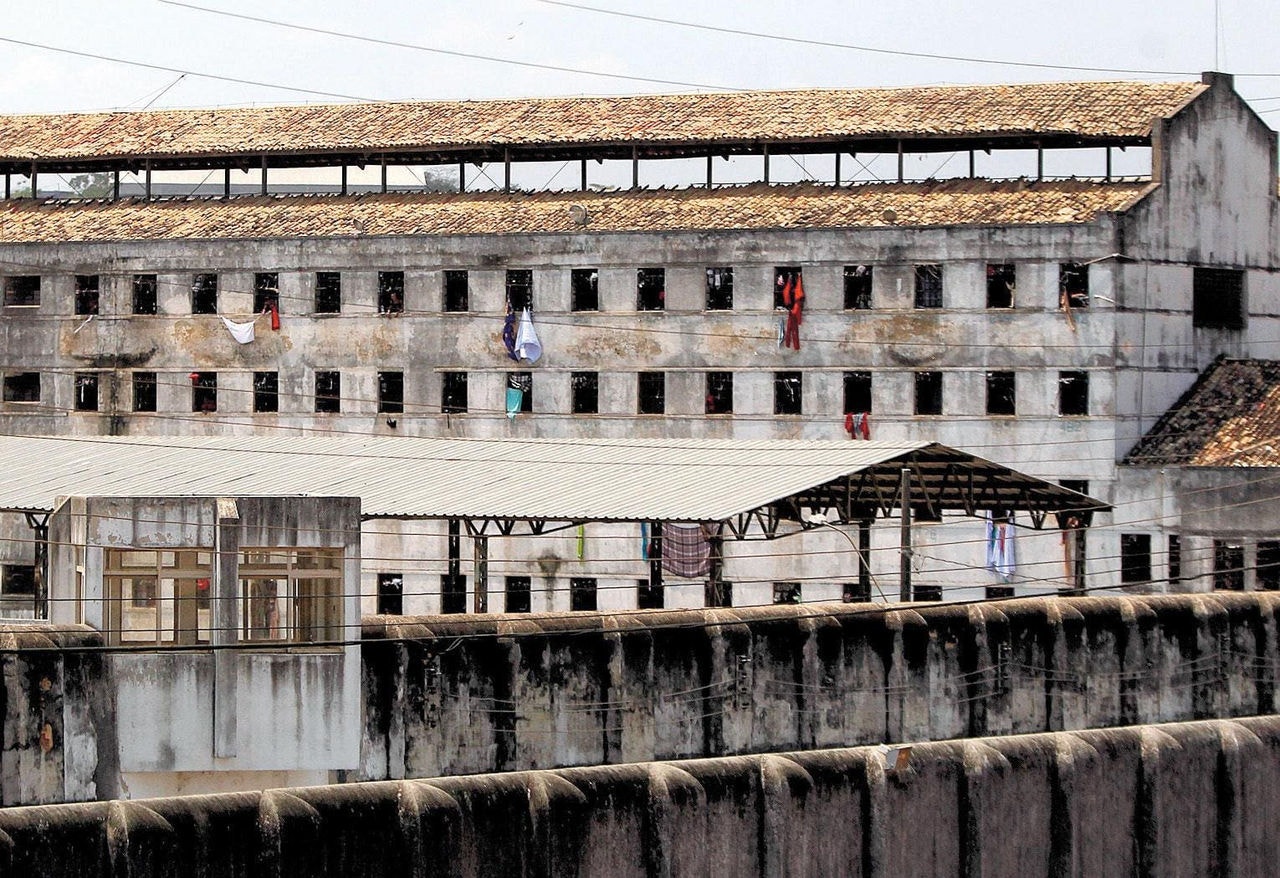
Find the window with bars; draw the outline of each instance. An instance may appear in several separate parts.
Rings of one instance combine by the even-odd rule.
[[[218,313],[218,275],[214,273],[198,273],[193,276],[192,285],[191,312],[196,315],[212,315]]]
[[[798,604],[802,602],[802,590],[800,582],[792,581],[775,581],[772,586],[773,604]]]
[[[732,310],[734,306],[733,290],[734,286],[733,269],[729,267],[712,267],[706,269],[706,287],[705,310],[711,311],[722,310]]]
[[[574,577],[569,580],[570,588],[570,611],[594,611],[598,610],[597,591],[597,580],[593,577]]]
[[[404,413],[404,373],[400,371],[379,371],[378,376],[378,412],[388,414]]]
[[[598,414],[598,374],[594,372],[574,372],[571,376],[571,405],[573,414]]]
[[[873,270],[871,265],[858,264],[844,267],[844,310],[872,310],[872,292]]]
[[[218,397],[217,393],[218,377],[216,372],[194,372],[189,375],[192,383],[192,412],[216,412],[218,408]]]
[[[74,378],[74,410],[84,412],[99,411],[99,377],[97,373],[75,373]]]
[[[505,581],[504,610],[508,613],[526,613],[531,612],[531,577],[525,576],[506,576]]]
[[[467,372],[454,372],[441,373],[441,411],[445,414],[459,414],[468,412],[468,387]]]
[[[774,373],[774,413],[782,415],[798,415],[803,413],[802,398],[802,373],[791,371]]]
[[[254,314],[261,313],[270,309],[280,310],[279,275],[275,272],[259,272],[254,275]]]
[[[665,268],[642,268],[637,270],[637,288],[636,311],[660,311],[665,309]]]
[[[709,415],[716,415],[731,414],[734,409],[733,384],[733,372],[718,371],[706,373],[706,386],[705,413]]]
[[[155,412],[157,408],[157,374],[153,372],[133,372],[132,377],[132,410],[136,412]]]
[[[378,271],[378,312],[382,314],[396,314],[403,313],[405,309],[405,276],[403,271]]]
[[[158,314],[158,279],[156,274],[135,274],[132,278],[132,294],[131,309],[133,314],[142,316]]]
[[[990,371],[985,374],[986,388],[986,411],[988,415],[1011,416],[1016,414],[1016,384],[1015,373],[1011,371]]]
[[[341,313],[341,273],[334,271],[316,272],[315,279],[314,308],[315,313],[322,314]]]
[[[520,405],[518,411],[522,413],[531,413],[533,409],[533,374],[527,370],[517,372],[509,372],[507,378],[507,388],[520,391]]]
[[[1182,581],[1182,563],[1181,540],[1180,535],[1169,535],[1167,542],[1167,580],[1170,585],[1176,585]]]
[[[469,311],[469,271],[456,269],[443,271],[443,311],[451,313],[460,313]]]
[[[1236,541],[1215,539],[1213,543],[1213,587],[1218,590],[1242,591],[1244,587],[1244,548],[1242,543]]]
[[[210,642],[211,629],[210,589],[213,571],[213,551],[208,548],[163,551],[126,548],[106,549],[104,557],[103,581],[105,596],[105,637],[111,645],[187,645]]]
[[[581,268],[571,270],[571,311],[578,312],[599,311],[599,271],[595,268]]]
[[[637,374],[637,410],[639,414],[648,415],[665,414],[665,372],[642,372]]]
[[[506,271],[505,284],[506,301],[509,307],[518,314],[525,309],[533,310],[533,271],[526,269],[510,269]]]
[[[1267,591],[1280,590],[1280,541],[1270,540],[1261,540],[1257,543],[1256,552],[1256,583],[1258,589]]]
[[[273,413],[278,411],[279,401],[279,382],[278,373],[274,371],[262,371],[254,373],[253,382],[253,410],[257,413]]]
[[[915,280],[915,307],[919,309],[926,309],[943,308],[943,273],[941,264],[923,264],[915,266]]]
[[[74,314],[79,315],[98,315],[100,306],[100,280],[98,275],[76,275],[74,281]]]
[[[316,371],[314,382],[314,408],[317,413],[339,413],[341,409],[341,373],[337,371]]]
[[[247,641],[287,641],[301,643],[335,643],[344,640],[343,613],[343,551],[336,548],[296,548],[252,547],[241,549],[239,574],[241,626],[241,638]]]

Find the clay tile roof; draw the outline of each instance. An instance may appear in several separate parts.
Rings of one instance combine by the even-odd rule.
[[[574,192],[518,194],[504,193],[270,196],[209,199],[35,202],[22,199],[0,201],[0,243],[182,239],[226,239],[644,232],[692,230],[789,229],[903,226],[1078,224],[1092,222],[1100,212],[1125,210],[1151,188],[1151,184],[1074,181],[993,181],[962,179],[921,183],[868,184],[845,187],[812,184],[669,190],[632,190],[615,193]],[[576,224],[572,205],[580,205],[588,211],[586,225]]]
[[[81,114],[0,116],[0,163],[132,157],[201,157],[299,152],[387,152],[512,147],[653,143],[702,144],[878,138],[996,137],[1023,134],[1059,135],[1086,138],[1140,138],[1149,135],[1154,118],[1169,116],[1207,87],[1197,82],[1070,82],[1014,85],[845,90],[816,90],[443,102],[367,103]]]
[[[1148,466],[1174,465],[1193,466],[1280,466],[1280,361],[1251,359],[1219,359],[1207,369],[1175,405],[1170,408],[1125,458],[1125,464]]]

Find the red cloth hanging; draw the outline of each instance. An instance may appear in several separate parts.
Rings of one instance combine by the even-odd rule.
[[[268,308],[270,312],[271,328],[274,331],[279,331],[281,326],[278,303],[274,302],[268,302]]]
[[[783,301],[787,311],[783,342],[783,347],[791,347],[799,352],[800,346],[799,327],[803,321],[803,305],[805,296],[803,288],[802,276],[798,272],[793,278],[789,276],[783,290]]]

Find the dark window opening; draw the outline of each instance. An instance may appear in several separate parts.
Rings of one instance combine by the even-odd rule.
[[[314,313],[341,313],[341,274],[337,272],[316,272],[315,278]]]
[[[378,312],[384,314],[403,313],[405,308],[405,294],[404,271],[379,271],[378,276]]]
[[[570,579],[570,611],[597,611],[597,579],[588,577],[575,577]]]
[[[340,394],[341,376],[339,371],[317,371],[315,375],[315,399],[314,408],[317,413],[339,413],[341,409],[341,398]]]
[[[1013,264],[988,264],[986,268],[987,282],[987,309],[1006,309],[1014,307],[1016,287],[1016,270]]]
[[[467,270],[445,270],[443,274],[443,310],[450,313],[467,312],[469,308],[469,274]]]
[[[637,608],[642,610],[649,609],[661,609],[665,607],[664,586],[660,583],[654,585],[647,579],[639,579],[637,583]]]
[[[800,604],[802,599],[801,583],[792,581],[773,582],[773,604]]]
[[[583,269],[572,269],[571,274],[571,311],[578,312],[599,310],[599,292],[598,288],[599,272],[593,267]]]
[[[404,412],[404,373],[397,371],[378,372],[378,412],[387,414],[400,413]]]
[[[9,596],[35,596],[35,566],[9,564],[0,567],[0,595]]]
[[[844,413],[870,413],[872,409],[872,373],[868,371],[850,371],[844,373],[843,383]]]
[[[193,372],[190,376],[192,383],[192,412],[217,412],[217,372]]]
[[[1271,591],[1280,590],[1280,541],[1258,541],[1257,546],[1256,571],[1256,584],[1258,589]]]
[[[441,614],[462,614],[466,612],[467,587],[467,579],[465,575],[457,575],[443,574],[441,578]]]
[[[637,379],[637,410],[639,414],[652,415],[665,414],[665,372],[640,372]]]
[[[1172,585],[1182,581],[1182,563],[1181,540],[1179,535],[1170,535],[1168,539],[1167,574],[1168,583]]]
[[[1063,593],[1071,595],[1086,595],[1087,547],[1088,526],[1092,517],[1092,510],[1086,510],[1069,511],[1058,514],[1059,527],[1063,530],[1063,543],[1068,584]],[[1080,479],[1063,479],[1059,482],[1063,488],[1085,495],[1089,494],[1089,481]]]
[[[467,372],[443,372],[442,377],[442,386],[441,409],[442,413],[447,414],[467,413],[468,407]]]
[[[733,298],[733,269],[729,267],[706,268],[706,289],[705,310],[732,310],[734,305]]]
[[[774,298],[774,308],[790,309],[794,303],[797,284],[802,287],[802,269],[797,266],[775,267]]]
[[[943,304],[943,293],[942,266],[938,264],[924,264],[915,266],[915,307],[919,309],[932,308],[941,308]]]
[[[253,411],[259,413],[273,413],[278,411],[279,391],[278,373],[274,371],[254,372],[253,383]]]
[[[705,585],[704,602],[706,607],[731,607],[733,603],[733,583],[729,581],[709,581]]]
[[[782,415],[797,415],[802,414],[802,372],[775,372],[774,377],[774,413]]]
[[[1122,584],[1145,584],[1151,582],[1151,538],[1149,534],[1122,533],[1120,544],[1121,551],[1120,576]]]
[[[35,372],[29,372],[9,375],[5,376],[3,388],[4,402],[25,403],[38,403],[41,398],[41,391],[40,374]]]
[[[873,270],[870,265],[861,265],[845,266],[844,271],[844,309],[849,310],[872,310],[872,290]]]
[[[1089,414],[1089,374],[1084,371],[1068,371],[1059,373],[1058,381],[1059,399],[1059,414],[1065,416],[1084,416]]]
[[[526,308],[533,310],[533,271],[526,269],[511,269],[506,272],[505,288],[506,300],[509,307],[518,314]]]
[[[734,406],[733,397],[733,372],[709,372],[706,376],[706,386],[705,413],[710,415],[731,414]]]
[[[377,578],[377,613],[383,615],[401,615],[403,611],[403,575],[399,573],[378,573]]]
[[[915,585],[913,588],[913,594],[912,598],[914,601],[929,602],[938,602],[943,600],[943,590],[941,585]]]
[[[40,298],[41,278],[37,274],[27,276],[12,276],[5,279],[4,292],[4,306],[12,306],[31,307],[40,305]]]
[[[1010,371],[994,371],[986,373],[986,412],[990,415],[1016,415],[1015,373]]]
[[[136,315],[156,315],[158,311],[158,285],[157,274],[135,274],[132,279],[132,313]]]
[[[571,376],[572,413],[577,414],[598,414],[598,374],[594,372],[574,372]]]
[[[1224,540],[1214,540],[1213,546],[1214,550],[1213,587],[1219,590],[1243,591],[1244,587],[1244,547],[1240,543]]]
[[[521,413],[531,413],[533,409],[533,400],[532,395],[533,377],[531,371],[508,372],[507,389],[520,391],[520,403],[517,411]]]
[[[1013,586],[1004,585],[1002,586],[987,586],[985,589],[985,596],[986,600],[1006,599],[1015,597],[1015,590]]]
[[[1244,272],[1240,270],[1196,267],[1193,271],[1193,326],[1199,328],[1210,328],[1240,330],[1245,327],[1244,292]]]
[[[261,272],[254,275],[254,313],[261,313],[270,309],[279,310],[279,282],[278,273],[272,272]]]
[[[507,576],[505,580],[504,601],[504,611],[508,613],[531,613],[531,577],[525,576]]]
[[[135,372],[132,376],[132,409],[136,412],[155,412],[157,408],[157,376],[155,372]]]
[[[943,388],[942,373],[934,371],[916,372],[914,376],[914,411],[916,415],[941,415],[943,411]]]
[[[75,373],[74,378],[75,396],[74,400],[75,410],[80,411],[97,411],[99,407],[99,376],[95,373]]]
[[[1068,309],[1087,308],[1089,304],[1089,278],[1087,265],[1075,263],[1060,264],[1059,275],[1059,309]]]
[[[637,311],[659,311],[665,309],[665,268],[640,268],[637,273]]]
[[[192,283],[192,295],[191,308],[192,314],[203,315],[216,314],[218,309],[218,275],[214,273],[199,273],[194,275]]]
[[[100,280],[98,275],[76,275],[74,281],[74,314],[79,315],[95,315],[99,313],[100,301]]]
[[[847,581],[842,584],[842,601],[846,603],[869,603],[872,601],[871,586],[869,582],[865,583],[854,581]]]

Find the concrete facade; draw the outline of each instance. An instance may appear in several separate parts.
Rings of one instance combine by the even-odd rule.
[[[845,373],[870,372],[872,428],[877,439],[935,439],[1046,479],[1083,481],[1098,499],[1125,504],[1093,520],[1080,580],[1064,562],[1064,537],[1057,532],[1022,535],[1017,574],[1008,582],[984,568],[983,524],[960,518],[918,526],[915,583],[936,586],[946,598],[982,597],[986,587],[1013,587],[1019,595],[1119,585],[1120,532],[1174,533],[1178,519],[1162,519],[1157,487],[1145,474],[1117,471],[1116,462],[1215,355],[1280,355],[1275,134],[1235,94],[1229,77],[1208,75],[1210,88],[1152,132],[1152,189],[1127,210],[1083,223],[985,224],[752,231],[706,228],[667,232],[308,238],[13,244],[0,247],[5,272],[41,275],[40,304],[0,314],[4,374],[40,372],[40,404],[9,402],[0,407],[0,428],[13,432],[71,434],[273,433],[291,431],[491,437],[635,436],[833,439],[843,436]],[[503,576],[530,577],[533,611],[569,609],[571,577],[593,578],[601,609],[634,609],[648,572],[635,527],[592,525],[580,560],[573,535],[490,540],[491,608],[502,609]],[[844,537],[823,530],[796,541],[729,544],[724,574],[737,605],[770,603],[775,581],[800,582],[804,601],[838,599],[855,566]],[[443,524],[373,520],[364,529],[364,611],[375,611],[379,574],[402,577],[405,613],[438,613],[449,547]],[[191,314],[191,279],[201,271],[218,274],[219,312],[243,320],[252,310],[256,273],[277,273],[283,325],[273,333],[260,321],[256,342],[237,346],[216,316]],[[1242,272],[1246,295],[1243,330],[1193,327],[1193,276],[1198,265]],[[534,366],[512,364],[500,341],[508,270],[531,270],[536,323],[545,354]],[[776,345],[775,268],[802,268],[807,299],[800,351]],[[897,577],[897,525],[874,528],[871,567],[887,585]],[[871,310],[845,310],[844,268],[861,265],[872,267]],[[509,370],[533,372],[532,412],[505,417],[505,387]],[[1013,372],[1017,414],[989,415],[986,397],[990,372]],[[637,271],[665,268],[665,310],[637,311]],[[942,265],[942,308],[915,308],[915,266]],[[1086,265],[1089,307],[1060,308],[1060,267]],[[987,308],[987,266],[1015,267],[1014,308]],[[706,415],[706,372],[733,373],[733,414]],[[914,373],[941,372],[942,414],[915,414]],[[733,310],[706,311],[706,270],[733,268]],[[665,413],[639,415],[638,374],[665,373]],[[572,270],[598,270],[599,311],[572,310]],[[781,371],[801,374],[801,414],[775,414],[775,376]],[[73,313],[75,276],[100,277],[101,309],[91,321]],[[1087,374],[1087,414],[1063,414],[1058,401],[1064,373]],[[572,376],[579,371],[598,375],[599,412],[572,414]],[[20,518],[9,518],[0,563],[30,563],[29,532]],[[404,313],[378,313],[379,272],[404,272]],[[340,313],[313,313],[317,271],[341,274]],[[253,375],[260,370],[279,374],[279,413],[254,412]],[[131,314],[132,278],[142,272],[157,277],[157,315]],[[703,605],[702,582],[668,578],[663,599],[668,608]],[[217,372],[217,412],[193,411],[191,372]],[[403,412],[379,412],[379,371],[404,374]],[[316,412],[316,374],[339,371],[340,413]],[[446,270],[468,271],[467,311],[444,311]],[[467,375],[467,413],[442,413],[444,383],[451,372]],[[155,373],[156,412],[133,412],[132,383],[137,372]],[[76,375],[97,375],[97,409],[77,411]]]

